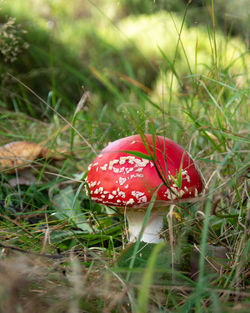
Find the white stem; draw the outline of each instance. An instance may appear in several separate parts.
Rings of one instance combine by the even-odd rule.
[[[160,211],[156,210],[153,210],[150,215],[142,236],[141,241],[149,243],[158,243],[163,241],[164,240],[159,237],[159,234],[163,226],[163,219],[164,213]],[[127,210],[126,213],[129,229],[129,241],[131,242],[135,242],[138,238],[140,231],[141,231],[145,216],[145,211],[137,211]]]

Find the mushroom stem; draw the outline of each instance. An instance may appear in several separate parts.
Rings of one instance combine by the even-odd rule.
[[[148,221],[144,229],[144,231],[142,236],[141,241],[149,243],[158,243],[163,241],[164,240],[159,237],[159,234],[163,226],[163,221],[164,213],[159,210],[154,209],[151,213],[149,217]],[[126,215],[128,223],[129,233],[129,241],[131,242],[135,242],[138,238],[143,225],[144,220],[145,216],[145,211],[137,211],[127,210]]]

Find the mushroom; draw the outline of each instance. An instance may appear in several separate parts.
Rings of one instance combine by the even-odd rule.
[[[143,242],[152,243],[157,243],[163,240],[159,235],[163,225],[164,212],[169,202],[196,197],[202,191],[203,185],[200,173],[188,153],[179,145],[173,141],[163,136],[153,136],[149,134],[126,137],[110,143],[107,147],[103,149],[90,166],[86,180],[89,186],[85,191],[90,191],[91,197],[94,201],[119,208],[127,217],[130,243],[136,241],[141,231],[147,208],[155,192],[157,193],[155,201],[141,239]]]

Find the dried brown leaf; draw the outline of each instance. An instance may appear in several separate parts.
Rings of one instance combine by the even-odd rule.
[[[65,148],[57,151],[52,150],[45,147],[40,144],[35,143],[26,141],[18,141],[16,142],[12,142],[0,147],[0,170],[3,170],[8,173],[15,173],[16,170],[20,171],[27,167],[33,161],[38,158],[44,158],[44,159],[48,158],[57,161],[64,160],[68,154]]]
[[[69,152],[65,149],[60,149],[56,151],[54,150],[48,150],[47,148],[47,150],[43,152],[43,157],[46,158],[52,159],[56,161],[58,161],[65,160],[67,155],[69,155]]]
[[[7,171],[7,173],[14,173],[16,168],[19,170],[24,168],[37,158],[46,156],[48,152],[48,149],[37,144],[32,142],[24,141],[19,141],[15,142],[12,142],[1,147],[0,148],[0,168]]]

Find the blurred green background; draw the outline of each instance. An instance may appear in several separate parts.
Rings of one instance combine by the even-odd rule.
[[[245,77],[246,65],[249,61],[245,53],[249,40],[249,1],[241,0],[215,1],[214,14],[211,1],[195,1],[173,0],[163,1],[123,0],[119,1],[113,0],[98,1],[78,0],[71,1],[63,0],[1,0],[0,21],[0,50],[1,82],[0,89],[1,107],[24,112],[34,117],[49,119],[48,110],[22,86],[14,81],[7,73],[14,75],[45,100],[50,102],[61,113],[70,113],[83,92],[82,86],[92,93],[92,101],[102,106],[108,103],[114,109],[121,103],[121,97],[116,96],[121,92],[124,101],[138,101],[131,93],[131,85],[144,91],[159,104],[171,98],[171,102],[177,101],[188,93],[194,84],[186,76],[208,74],[216,62],[219,67],[219,71],[234,78],[237,84],[246,85]],[[213,22],[216,27],[217,56],[212,45]],[[180,43],[177,38],[181,30]],[[172,78],[173,68],[175,73]]]

